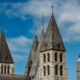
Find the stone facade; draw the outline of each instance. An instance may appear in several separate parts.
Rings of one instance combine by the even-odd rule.
[[[28,79],[37,80],[67,80],[67,70],[65,60],[65,50],[66,52],[65,48],[62,38],[58,29],[58,27],[56,23],[56,21],[53,14],[52,15],[50,19],[50,23],[49,21],[48,27],[46,31],[46,33],[44,33],[44,29],[42,28],[42,31],[41,36],[39,41],[38,40],[36,36],[38,35],[35,36],[32,46],[30,53],[30,54],[27,65],[26,70],[25,76],[29,77],[28,78]],[[33,47],[34,43],[36,46]],[[54,60],[57,59],[57,61]],[[45,58],[45,63],[44,61]],[[41,26],[43,27],[43,25]],[[39,43],[38,45],[38,41]]]
[[[65,52],[53,50],[49,50],[47,51],[41,52],[40,55],[40,80],[67,80],[67,70],[65,62]],[[56,76],[55,73],[55,65],[58,65],[58,73]],[[63,71],[63,75],[60,75],[60,66],[63,66],[63,70],[61,71]],[[63,56],[63,59],[61,63],[60,61],[60,56],[59,58],[60,54],[64,55]],[[56,52],[58,54],[57,57],[57,61],[55,61],[55,56]],[[43,69],[44,65],[46,67],[45,76],[44,75],[44,67]],[[47,66],[49,65],[50,66],[49,73],[48,75],[48,71]],[[46,59],[44,63],[44,57],[43,56],[45,53],[46,57],[45,59]],[[48,53],[50,55],[50,59],[48,62]]]
[[[0,74],[4,74],[13,75],[14,73],[14,64],[4,63],[0,63]]]

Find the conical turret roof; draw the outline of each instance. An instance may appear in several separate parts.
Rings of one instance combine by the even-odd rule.
[[[35,56],[37,53],[38,44],[39,44],[37,37],[37,34],[35,34],[35,36],[32,46],[28,60],[28,62],[26,66],[26,68],[25,75],[29,75],[29,77],[31,73],[27,73],[29,72],[28,68],[30,65],[32,69],[32,67],[34,62],[34,58],[37,58]]]
[[[14,63],[13,59],[9,50],[7,43],[5,39],[5,37],[2,31],[1,30],[0,37],[0,62],[7,63]]]
[[[58,50],[65,51],[65,49],[61,36],[56,23],[54,16],[52,15],[49,23],[48,26],[46,33],[46,35],[42,48],[41,46],[41,51],[51,49]]]

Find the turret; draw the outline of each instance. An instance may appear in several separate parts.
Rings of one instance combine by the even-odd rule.
[[[0,74],[14,74],[14,62],[9,49],[4,35],[3,32],[2,27],[1,27],[0,40]]]

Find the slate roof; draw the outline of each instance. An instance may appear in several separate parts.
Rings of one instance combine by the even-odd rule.
[[[34,59],[36,55],[37,48],[39,43],[37,37],[37,36],[36,34],[32,45],[32,46],[28,60],[26,67],[25,75],[31,76],[32,74],[32,72],[30,68],[30,73],[27,72],[29,72],[28,69],[29,71],[28,67],[31,66],[31,68],[33,67]],[[31,61],[31,65],[30,64]]]
[[[9,50],[7,43],[5,39],[5,37],[2,31],[0,34],[0,62],[5,63],[14,63],[13,59]]]
[[[4,75],[0,74],[0,80],[27,80],[27,77],[18,75]]]
[[[33,78],[33,80],[39,80],[39,52],[40,52],[40,47],[42,44],[44,40],[44,37],[45,37],[44,30],[43,29],[41,34],[40,41],[38,42],[37,36],[36,35],[33,42],[33,44],[31,49],[30,56],[29,55],[28,63],[26,68],[26,71],[28,73],[27,71],[28,71],[29,62],[30,60],[32,61],[32,66],[31,66],[31,69],[30,72],[28,76],[26,73],[25,75],[27,75],[28,77]],[[34,46],[34,43],[36,46]],[[33,47],[34,46],[34,47]]]
[[[60,33],[58,29],[58,27],[55,20],[54,16],[52,15],[49,23],[48,26],[46,33],[46,36],[42,46],[41,47],[40,51],[48,50],[51,49],[56,50],[65,51],[64,43],[63,43]]]
[[[36,74],[34,75],[36,75],[34,79],[35,80],[39,80],[39,75],[40,71],[39,73],[40,69],[39,71],[40,67],[39,69],[40,65],[39,56],[40,52],[40,48],[43,43],[44,39],[45,39],[45,35],[43,27],[45,26],[42,26],[42,31],[39,43],[37,50],[37,56],[35,60],[36,68],[35,67],[36,71],[35,69]]]

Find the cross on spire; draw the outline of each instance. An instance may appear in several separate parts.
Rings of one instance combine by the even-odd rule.
[[[53,4],[53,2],[51,7],[52,9],[52,16],[54,13],[53,9],[55,6]]]

